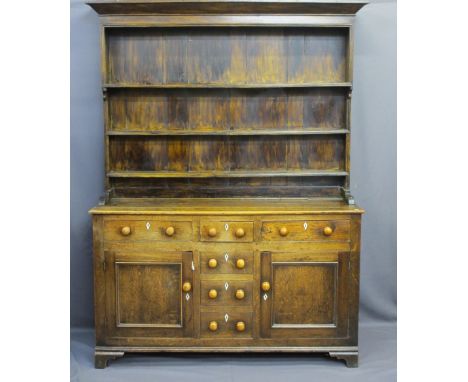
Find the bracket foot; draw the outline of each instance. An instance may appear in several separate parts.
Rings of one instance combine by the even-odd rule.
[[[330,357],[345,361],[347,367],[350,368],[354,368],[358,367],[358,353],[357,351],[355,352],[329,352]]]
[[[109,360],[114,360],[118,358],[123,357],[125,353],[124,352],[116,351],[95,351],[95,368],[98,369],[103,369],[107,367],[108,365]]]

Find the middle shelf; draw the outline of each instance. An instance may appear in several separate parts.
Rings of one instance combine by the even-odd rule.
[[[276,129],[250,130],[241,129],[237,130],[213,130],[209,131],[197,130],[146,130],[148,131],[112,130],[107,132],[107,136],[254,136],[271,135],[275,136],[286,135],[328,135],[347,134],[351,132],[347,129],[299,129],[295,130],[281,129]]]

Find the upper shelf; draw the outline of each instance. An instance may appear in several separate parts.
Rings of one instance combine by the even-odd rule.
[[[318,14],[323,15],[354,15],[364,6],[369,3],[368,1],[356,0],[347,0],[343,1],[329,0],[229,0],[111,0],[98,0],[87,2],[99,15],[124,15],[177,14],[181,15],[186,14],[304,14],[314,15]]]
[[[281,83],[273,84],[269,83],[261,84],[224,84],[216,83],[206,84],[184,83],[162,84],[128,84],[108,83],[103,85],[103,88],[108,89],[123,89],[127,88],[138,89],[203,89],[237,89],[235,88],[244,89],[254,89],[277,88],[314,88],[337,87],[352,87],[352,82],[311,82],[309,83]]]

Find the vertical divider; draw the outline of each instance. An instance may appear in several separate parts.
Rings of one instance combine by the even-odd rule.
[[[271,279],[272,276],[271,271],[271,252],[260,252],[260,282],[257,286],[256,284],[257,292],[261,294],[261,324],[260,322],[261,330],[261,337],[266,338],[270,338],[271,336],[272,316],[271,318],[272,291],[271,288],[269,292],[263,292],[261,288],[262,282],[266,281],[270,282],[272,288],[274,287]],[[265,300],[264,296],[268,296]]]
[[[353,66],[354,44],[354,29],[353,25],[348,27],[347,54],[347,67],[346,80],[352,84],[353,80]],[[350,132],[346,134],[345,163],[345,169],[348,173],[346,177],[345,184],[345,188],[350,191],[350,167],[351,169],[350,160],[351,138]],[[348,96],[346,100],[346,127],[349,132],[351,131],[351,108],[352,86],[348,91]]]
[[[106,194],[110,191],[110,180],[107,175],[110,170],[109,145],[110,136],[107,134],[110,128],[110,109],[108,97],[108,89],[102,88],[103,103],[104,125],[104,142],[105,148],[104,157],[105,179],[105,183],[104,185]],[[108,52],[106,34],[106,27],[101,24],[100,29],[101,58],[101,78],[102,84],[108,83],[109,79],[108,70],[109,70],[108,63]]]

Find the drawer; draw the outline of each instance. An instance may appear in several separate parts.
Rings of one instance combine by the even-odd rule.
[[[220,251],[218,252],[202,252],[200,255],[200,265],[201,273],[206,274],[253,274],[253,253],[245,251],[226,252]]]
[[[224,311],[220,310],[215,312],[201,312],[200,325],[201,325],[200,332],[202,338],[218,338],[222,337],[227,338],[252,338],[253,313],[249,312],[239,312],[228,310]]]
[[[224,280],[201,280],[201,305],[206,306],[252,306],[252,281],[246,280],[231,280],[228,279]]]
[[[201,241],[224,242],[253,242],[253,222],[243,221],[217,221],[201,220],[200,225],[200,235]]]
[[[262,240],[269,241],[348,241],[350,232],[350,224],[349,220],[312,220],[305,221],[303,220],[299,221],[266,221],[262,222],[261,235]]]
[[[141,241],[146,240],[169,241],[189,241],[193,239],[192,225],[192,221],[150,220],[110,220],[104,222],[104,239],[108,241]]]

